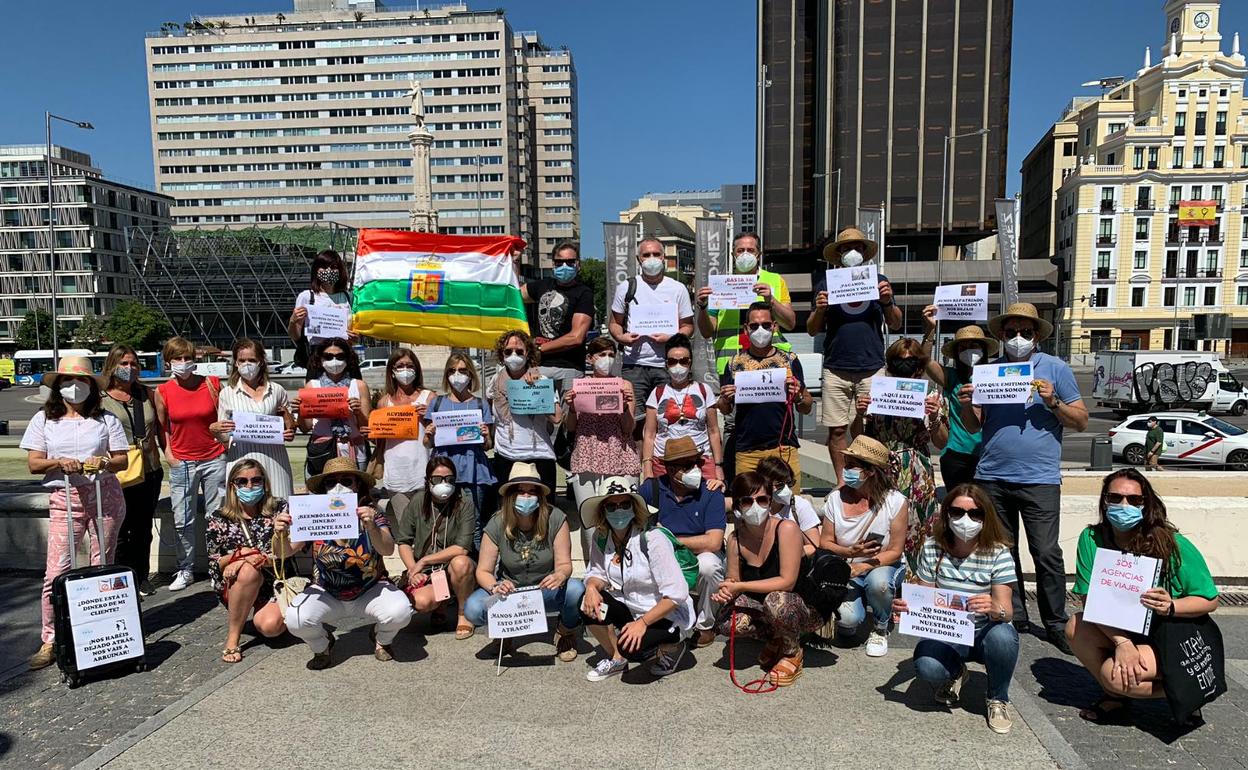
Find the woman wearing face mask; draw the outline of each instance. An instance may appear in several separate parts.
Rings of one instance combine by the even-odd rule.
[[[163,435],[156,414],[154,391],[139,380],[141,365],[136,352],[127,345],[113,345],[106,359],[100,378],[104,388],[102,404],[104,410],[117,417],[125,432],[129,447],[142,449],[142,474],[135,482],[123,487],[126,511],[116,546],[116,564],[130,567],[134,571],[139,593],[144,596],[154,595],[155,590],[148,580],[150,570],[153,515],[159,500],[164,474],[160,458],[163,445]],[[128,468],[132,477],[136,468]]]
[[[851,566],[849,593],[837,612],[836,636],[848,645],[854,643],[859,628],[870,616],[871,624],[865,653],[872,658],[887,655],[891,602],[907,573],[901,550],[906,538],[909,506],[904,495],[891,482],[890,453],[884,445],[870,437],[859,435],[845,451],[844,485],[827,496],[823,513],[828,522],[822,527],[821,547],[847,559]]]
[[[705,384],[694,380],[692,365],[692,346],[688,337],[679,333],[668,340],[665,353],[669,384],[656,386],[646,401],[646,417],[643,435],[641,479],[658,478],[666,474],[662,459],[668,439],[686,436],[694,440],[703,458],[702,475],[711,489],[723,489],[722,447],[718,413],[713,407],[716,396]]]
[[[727,575],[719,586],[714,600],[726,606],[732,604],[732,611],[724,614],[719,633],[727,635],[735,631],[735,635],[765,641],[758,663],[767,673],[767,681],[778,687],[791,686],[802,673],[804,656],[800,641],[801,634],[816,631],[823,623],[822,617],[795,592],[803,554],[803,535],[794,521],[771,516],[772,495],[766,478],[756,472],[746,472],[735,477],[731,488],[736,527],[728,539]]]
[[[431,613],[431,627],[436,629],[445,626],[445,617],[441,609],[453,595],[458,601],[460,613],[456,625],[456,639],[463,640],[473,636],[474,625],[465,618],[466,600],[476,587],[474,563],[468,554],[472,551],[477,514],[470,498],[458,487],[454,463],[447,456],[437,455],[428,460],[424,487],[414,493],[400,519],[396,532],[399,555],[407,571],[404,589],[416,611]]]
[[[244,338],[236,341],[233,346],[233,370],[219,397],[217,420],[211,427],[220,441],[227,444],[227,476],[235,464],[244,459],[254,460],[264,468],[270,494],[279,499],[287,499],[293,492],[293,476],[286,445],[259,443],[240,439],[234,435],[236,414],[249,413],[283,417],[283,441],[291,441],[294,437],[294,419],[291,413],[287,391],[279,384],[270,382],[265,351],[260,343]]]
[[[1104,479],[1099,505],[1100,521],[1084,529],[1078,540],[1076,563],[1076,580],[1072,592],[1086,600],[1098,547],[1155,558],[1162,563],[1161,584],[1142,593],[1139,602],[1154,612],[1154,625],[1172,618],[1196,619],[1217,611],[1221,599],[1202,554],[1167,518],[1166,507],[1144,475],[1134,468],[1113,472]],[[1080,711],[1081,718],[1095,722],[1122,721],[1131,700],[1161,698],[1165,695],[1161,681],[1167,673],[1160,669],[1158,652],[1148,635],[1128,632],[1084,620],[1083,613],[1078,613],[1069,620],[1066,631],[1072,650],[1105,692],[1099,702]],[[1192,722],[1199,725],[1201,718],[1199,710],[1192,716]]]
[[[573,577],[570,530],[563,512],[546,501],[550,491],[543,485],[531,465],[519,463],[513,466],[511,479],[500,488],[501,501],[500,510],[490,519],[481,542],[480,559],[476,569],[476,582],[480,587],[468,598],[464,613],[469,622],[478,627],[487,623],[487,601],[490,596],[505,596],[518,589],[540,587],[545,611],[560,615],[555,637],[556,655],[561,661],[568,662],[577,659],[576,643],[580,630],[580,608],[584,593],[584,583]]]
[[[942,451],[948,439],[949,430],[948,403],[939,392],[929,392],[926,401],[926,417],[922,419],[889,415],[866,414],[872,400],[868,394],[857,399],[858,417],[853,426],[853,433],[874,438],[886,445],[891,452],[890,468],[895,487],[905,495],[909,503],[909,519],[905,542],[905,553],[911,564],[915,563],[919,549],[929,533],[927,524],[937,509],[935,478],[930,457],[931,446]],[[888,376],[903,378],[922,378],[928,361],[919,343],[912,338],[903,338],[893,343],[886,352],[886,372]]]
[[[205,377],[196,373],[196,354],[194,344],[182,337],[172,337],[163,347],[163,358],[174,376],[157,387],[155,404],[159,421],[165,433],[166,458],[170,469],[169,482],[176,538],[177,571],[169,587],[170,592],[182,590],[194,582],[193,572],[196,537],[196,519],[201,496],[205,512],[219,509],[226,475],[226,448],[212,429],[218,418],[218,402],[222,387],[219,379],[213,376]]]
[[[63,356],[56,371],[43,374],[42,383],[50,392],[42,409],[31,418],[19,446],[28,452],[29,473],[43,476],[43,486],[49,490],[46,567],[42,595],[42,645],[29,661],[30,669],[44,668],[56,660],[53,645],[54,630],[51,592],[53,580],[71,567],[67,528],[72,519],[75,544],[81,544],[89,528],[93,532],[90,547],[92,565],[113,563],[117,534],[125,514],[124,497],[115,473],[128,467],[126,435],[118,418],[102,410],[100,390],[87,357]],[[102,507],[104,532],[99,531],[97,504]]]
[[[315,257],[310,266],[310,287],[300,292],[296,297],[294,310],[288,322],[287,330],[290,337],[297,345],[296,362],[306,366],[311,348],[322,341],[319,337],[307,338],[304,334],[308,313],[307,307],[311,305],[350,308],[351,298],[348,292],[348,273],[340,255],[332,250],[324,250]]]
[[[803,533],[803,551],[808,555],[813,554],[820,539],[820,516],[808,498],[793,492],[795,477],[791,467],[778,457],[766,457],[760,461],[756,472],[764,478],[772,495],[771,512],[775,517],[794,521]]]
[[[962,385],[971,383],[974,366],[986,363],[998,353],[999,343],[986,335],[978,325],[971,324],[958,328],[953,339],[942,345],[941,354],[952,363],[943,366],[933,358],[927,362],[926,371],[946,402],[955,406],[948,410],[948,439],[940,457],[940,466],[943,485],[947,489],[973,480],[982,448],[982,431],[968,431],[963,422],[960,408],[956,408],[958,391]],[[923,341],[923,352],[930,354],[936,327],[936,305],[931,305],[924,309],[924,319],[927,329]]]
[[[443,411],[456,411],[473,410],[481,412],[483,443],[443,447],[436,448],[437,453],[448,458],[454,463],[457,486],[468,494],[476,511],[492,510],[496,478],[486,452],[492,447],[492,433],[493,415],[489,400],[473,395],[481,386],[479,374],[471,359],[465,353],[451,353],[447,360],[442,377],[442,387],[446,394],[435,396],[422,421],[425,427],[424,440],[426,447],[432,449],[435,443],[435,429],[430,416]],[[474,533],[474,544],[479,544],[484,522],[477,524]]]
[[[628,662],[641,662],[655,657],[649,673],[659,677],[675,672],[687,646],[680,642],[694,625],[695,613],[686,579],[676,558],[672,542],[661,530],[649,527],[650,511],[631,478],[620,477],[606,480],[603,495],[588,499],[580,510],[582,521],[595,528],[585,574],[585,593],[581,608],[582,618],[604,650],[604,657],[587,674],[588,681],[597,682],[626,671]]]
[[[321,343],[314,348],[309,364],[307,388],[346,388],[349,414],[344,418],[298,418],[299,430],[310,434],[304,476],[318,475],[328,459],[335,457],[350,457],[363,470],[366,461],[368,416],[371,411],[371,393],[360,372],[358,357],[354,349],[344,339],[333,339]],[[291,409],[297,416],[301,405],[298,395],[290,399]]]
[[[287,500],[271,494],[262,462],[248,458],[236,462],[229,471],[224,506],[209,516],[206,529],[207,552],[209,557],[209,571],[213,589],[228,612],[227,636],[221,659],[228,664],[242,661],[240,637],[249,615],[256,630],[265,637],[272,638],[284,634],[286,629],[282,610],[275,597],[273,582],[275,577],[272,543],[274,538],[274,517],[287,510]]]
[[[552,414],[515,414],[510,410],[506,383],[523,379],[531,384],[541,378],[538,368],[540,356],[531,338],[524,332],[515,331],[502,334],[496,343],[495,354],[500,367],[490,388],[489,393],[495,419],[493,468],[496,478],[508,478],[514,462],[534,463],[547,489],[555,489],[557,475],[554,448],[554,432],[562,418],[562,407],[557,401]]]
[[[976,484],[963,484],[950,489],[933,524],[933,532],[923,545],[916,573],[920,585],[975,594],[966,604],[975,625],[975,645],[968,647],[930,639],[921,639],[913,650],[916,675],[936,686],[935,700],[947,707],[957,706],[967,674],[966,661],[983,663],[987,671],[986,714],[988,727],[996,733],[1007,734],[1012,726],[1008,691],[1018,657],[1019,637],[1012,624],[1012,596],[1017,580],[1008,537],[998,518],[988,494]],[[895,621],[909,609],[906,600],[898,598],[892,601]]]
[[[422,436],[412,439],[375,439],[375,459],[382,464],[382,487],[389,499],[389,510],[392,519],[397,521],[415,492],[424,486],[429,452]],[[399,347],[390,357],[387,363],[384,389],[376,408],[410,406],[415,410],[417,420],[423,419],[434,393],[423,388],[423,377],[420,363],[413,350]]]
[[[634,416],[633,387],[627,381],[621,380],[621,410],[615,413],[578,413],[575,407],[575,397],[572,389],[564,392],[565,429],[569,434],[576,433],[576,441],[570,460],[570,485],[577,505],[600,493],[606,478],[617,476],[636,477],[640,471],[640,463],[633,435],[635,424]],[[592,370],[591,378],[611,378],[617,352],[615,342],[607,336],[598,336],[587,345],[587,358]]]

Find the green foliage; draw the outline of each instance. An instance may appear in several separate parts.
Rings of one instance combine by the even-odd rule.
[[[124,300],[116,304],[105,325],[107,338],[113,342],[128,345],[138,350],[143,351],[158,349],[171,331],[168,323],[161,313],[135,300]]]
[[[107,334],[105,320],[100,316],[93,314],[86,314],[75,328],[72,335],[72,347],[87,349],[94,351],[103,350],[106,345]]]
[[[41,309],[35,309],[27,312],[18,330],[16,337],[16,345],[19,350],[52,349],[52,317],[48,311]],[[58,341],[61,346],[67,346],[71,336],[66,324],[62,321],[58,327]]]
[[[582,258],[578,276],[580,280],[591,287],[593,291],[595,306],[595,325],[605,325],[608,321],[607,309],[605,261],[598,259]]]

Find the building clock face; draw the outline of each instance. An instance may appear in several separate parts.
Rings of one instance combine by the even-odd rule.
[[[1200,12],[1194,16],[1194,23],[1197,28],[1202,30],[1208,27],[1211,20],[1209,14],[1205,12]]]
[[[1176,17],[1172,19],[1170,26],[1170,33],[1178,33],[1180,26],[1180,18]]]

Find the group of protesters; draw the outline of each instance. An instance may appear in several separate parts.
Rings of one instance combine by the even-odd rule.
[[[925,335],[885,342],[904,322],[888,278],[878,275],[878,299],[834,303],[824,282],[817,283],[804,331],[823,338],[819,413],[834,478],[823,501],[804,495],[797,423],[816,406],[790,339],[799,321],[783,276],[763,269],[759,237],[743,232],[732,241],[732,272],[756,278],[749,307],[712,307],[712,287],[690,289],[670,276],[663,243],[644,237],[638,245],[636,276],[616,286],[602,333],[594,336],[594,290],[578,278],[581,254],[573,242],[554,248],[553,277],[519,284],[533,311],[531,331],[505,331],[494,344],[495,373],[488,383],[470,355],[451,351],[440,372],[425,373],[414,350],[395,348],[377,393],[365,382],[352,338],[307,336],[310,306],[350,306],[346,266],[332,250],[317,255],[287,328],[308,370],[303,389],[293,394],[274,381],[264,345],[245,338],[233,343],[228,379],[200,374],[195,344],[176,336],[162,350],[171,377],[154,388],[142,382],[137,352],[116,344],[98,375],[86,359],[66,355],[42,381],[50,393],[20,442],[51,495],[42,636],[32,669],[56,662],[51,581],[69,568],[68,522],[79,540],[91,532],[92,561],[129,566],[142,596],[149,596],[153,517],[166,480],[170,491],[176,565],[167,590],[180,592],[195,582],[197,511],[205,511],[209,577],[230,619],[221,660],[239,662],[246,623],[268,638],[289,632],[308,644],[312,670],[333,666],[334,628],[352,618],[369,622],[376,659],[393,661],[395,637],[420,613],[467,641],[510,594],[532,589],[558,621],[552,636],[559,661],[576,661],[586,625],[602,651],[585,676],[596,683],[644,663],[655,678],[678,672],[686,655],[723,637],[758,639],[765,684],[791,686],[804,671],[804,650],[814,639],[882,658],[908,606],[903,583],[966,593],[973,645],[923,638],[913,650],[915,670],[945,706],[958,704],[969,661],[986,666],[986,724],[998,734],[1011,729],[1010,689],[1022,633],[1031,632],[1018,547],[1021,526],[1034,564],[1039,633],[1063,653],[1077,655],[1105,693],[1080,714],[1093,722],[1119,717],[1131,699],[1162,697],[1164,676],[1153,639],[1067,615],[1065,570],[1060,538],[1062,432],[1086,430],[1089,416],[1068,363],[1041,350],[1054,328],[1030,303],[1013,303],[983,327],[965,324],[935,351],[938,308],[924,307]],[[1075,593],[1085,596],[1098,547],[1162,559],[1165,579],[1140,599],[1159,619],[1200,618],[1217,609],[1218,593],[1200,552],[1176,530],[1146,476],[1130,468],[1110,475],[1079,539]],[[291,502],[298,488],[286,444],[240,440],[237,422],[244,412],[280,418],[284,443],[306,435],[303,491],[310,495],[354,496],[359,535],[349,540],[293,540]],[[1030,365],[1031,389],[1023,403],[977,403],[975,371],[991,361]],[[872,408],[872,380],[883,377],[927,381],[922,417],[886,414]],[[828,240],[821,256],[834,268],[855,268],[876,260],[876,243],[851,227]],[[738,377],[763,370],[783,373],[780,399],[737,399]],[[671,305],[675,333],[643,335],[631,331],[630,316],[651,305]],[[822,558],[845,563],[845,578],[830,607],[807,575]],[[407,408],[416,426],[402,437],[374,435],[370,413]],[[466,411],[474,441],[446,441],[436,416]],[[312,389],[334,389],[346,404],[337,414],[311,409]],[[552,401],[545,410],[513,402],[521,388],[548,387]],[[694,371],[702,350],[694,329],[713,349],[713,372]],[[592,408],[576,394],[591,385],[600,396]],[[306,551],[312,574],[297,577]]]

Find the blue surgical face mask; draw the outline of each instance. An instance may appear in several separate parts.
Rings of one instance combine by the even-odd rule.
[[[539,509],[539,498],[535,495],[518,495],[515,500],[514,504],[514,508],[517,513],[523,516],[530,516]]]
[[[634,519],[634,512],[632,506],[628,506],[621,508],[604,508],[605,517],[610,527],[614,530],[624,530],[629,528]]]
[[[1143,519],[1143,507],[1122,503],[1118,504],[1108,504],[1106,511],[1106,517],[1115,530],[1126,532],[1139,525]]]
[[[257,503],[262,500],[265,494],[265,489],[262,485],[258,487],[249,487],[237,488],[236,495],[241,502],[248,505]]]
[[[851,487],[856,488],[860,487],[864,480],[861,470],[856,468],[845,468],[842,472],[842,479],[845,484]]]
[[[570,265],[559,265],[554,268],[553,273],[557,281],[566,283],[574,279],[577,273],[577,267]]]

